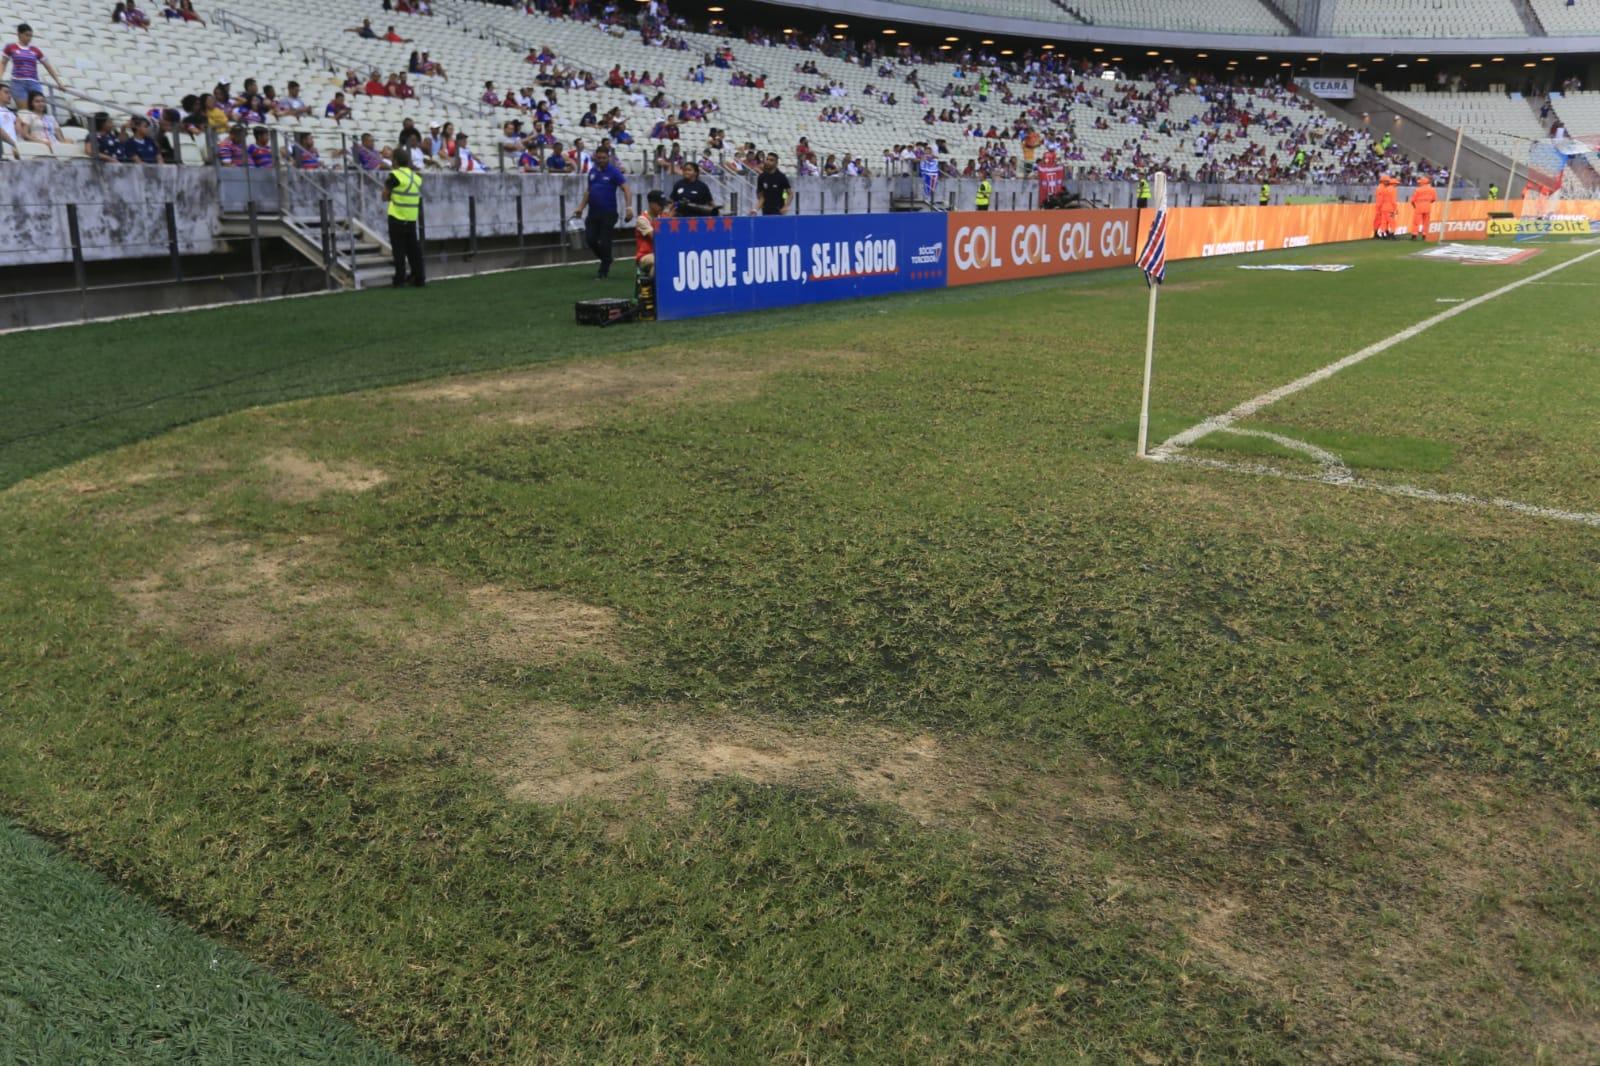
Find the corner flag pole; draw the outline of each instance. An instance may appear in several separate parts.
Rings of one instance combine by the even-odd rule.
[[[1139,264],[1146,273],[1149,295],[1142,395],[1136,455],[1141,459],[1147,456],[1149,417],[1157,307],[1160,288],[1159,278],[1164,272],[1164,234],[1161,238],[1163,245],[1159,250],[1153,246],[1156,234],[1152,231]],[[1151,205],[1159,217],[1167,208],[1167,181],[1164,173],[1156,173],[1153,183]],[[1154,263],[1153,254],[1159,252],[1160,266]],[[1157,277],[1151,281],[1153,271]]]

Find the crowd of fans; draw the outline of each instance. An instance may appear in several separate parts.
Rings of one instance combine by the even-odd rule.
[[[647,165],[658,169],[691,161],[717,173],[746,174],[760,168],[755,145],[730,146],[715,123],[723,105],[703,87],[716,83],[762,93],[761,106],[780,110],[786,93],[797,103],[823,104],[816,117],[824,123],[928,127],[924,139],[882,151],[882,169],[932,168],[949,176],[1025,177],[1047,156],[1089,180],[1135,180],[1161,169],[1179,181],[1370,183],[1383,171],[1409,181],[1422,171],[1383,142],[1299,104],[1294,88],[1277,80],[1185,73],[1168,64],[1132,77],[1104,63],[1043,51],[1007,57],[971,48],[954,55],[902,46],[881,52],[875,38],[860,44],[822,30],[811,39],[791,32],[777,39],[754,27],[742,37],[747,43],[829,55],[873,73],[860,95],[822,74],[814,58],[798,55],[792,85],[771,85],[772,75],[740,67],[733,36],[686,70],[680,96],[664,71],[587,71],[564,62],[549,46],[528,52],[529,84],[503,90],[487,81],[480,102],[506,114],[497,144],[479,147],[445,120],[418,129],[409,119],[395,142],[378,148],[369,132],[349,139],[350,148],[322,154],[309,132],[271,133],[313,115],[359,129],[361,98],[416,99],[419,82],[449,77],[427,50],[412,50],[404,70],[346,70],[342,85],[325,100],[306,101],[296,81],[282,92],[249,79],[236,89],[227,83],[117,123],[101,114],[83,151],[95,158],[133,163],[174,161],[180,137],[215,144],[215,159],[222,165],[321,168],[336,158],[370,171],[386,168],[394,147],[412,147],[425,166],[471,173],[511,167],[526,173],[584,172],[593,151],[581,138],[562,144],[562,93],[596,92],[601,86],[627,93],[639,134],[622,108],[589,104],[576,123],[608,150],[630,145],[639,137],[657,146]],[[64,141],[36,77],[44,55],[20,36],[5,52],[19,78],[0,113],[0,147],[20,137],[59,152]],[[662,0],[650,0],[635,11],[584,0],[522,0],[528,13],[601,23],[608,32],[632,33],[669,51],[688,48],[672,31],[688,27]],[[864,158],[815,152],[802,138],[794,153],[796,172],[827,177],[872,174]],[[366,18],[346,32],[402,47],[416,43],[390,23],[382,33]],[[928,64],[953,62],[952,77],[933,99],[921,84]],[[428,0],[382,0],[383,12],[431,16]],[[113,18],[132,28],[149,28],[133,0],[118,0]],[[201,21],[190,0],[162,0],[168,20]],[[1005,123],[979,121],[977,107],[994,100],[1014,116]],[[705,131],[698,151],[682,145],[689,129]],[[1102,136],[1080,139],[1079,123],[1086,123]]]

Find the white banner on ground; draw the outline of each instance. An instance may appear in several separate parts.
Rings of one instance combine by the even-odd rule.
[[[1351,268],[1351,264],[1275,264],[1273,265],[1255,265],[1239,266],[1240,270],[1267,271],[1306,272],[1341,272]]]

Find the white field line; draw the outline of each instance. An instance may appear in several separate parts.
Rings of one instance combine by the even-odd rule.
[[[1499,509],[1525,516],[1568,522],[1600,528],[1600,513],[1578,512],[1535,505],[1509,499],[1480,497],[1462,493],[1446,493],[1411,485],[1379,482],[1356,477],[1347,478],[1331,477],[1326,469],[1316,474],[1287,471],[1264,464],[1234,462],[1173,452],[1158,454],[1152,452],[1149,457],[1152,461],[1182,463],[1233,472],[1271,477],[1291,481],[1318,483],[1375,492],[1387,495],[1431,502]]]
[[[1226,413],[1209,418],[1165,441],[1149,452],[1149,458],[1167,458],[1177,449],[1190,445],[1213,432],[1226,428],[1289,396],[1304,390],[1420,334],[1431,328],[1480,305],[1599,255],[1599,248],[1452,307],[1365,348],[1282,386],[1243,402]]]

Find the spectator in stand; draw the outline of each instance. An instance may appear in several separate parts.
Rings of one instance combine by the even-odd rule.
[[[571,168],[566,157],[563,153],[561,143],[558,141],[553,144],[551,154],[546,158],[545,166],[546,172],[561,174],[570,172]]]
[[[325,117],[331,118],[338,124],[342,124],[343,120],[352,116],[353,112],[346,102],[345,93],[341,91],[336,93],[325,109]]]
[[[218,141],[216,152],[217,165],[228,167],[244,167],[246,159],[246,127],[242,125],[234,125],[226,137]]]
[[[121,25],[128,29],[140,29],[148,31],[149,27],[148,20],[130,3],[125,3],[120,0],[116,4],[111,15],[113,23]]]
[[[381,73],[373,69],[362,89],[363,94],[370,97],[389,97],[389,91],[382,79]]]
[[[291,149],[291,160],[295,168],[301,170],[314,170],[321,169],[321,158],[315,146],[313,135],[309,132],[300,133]]]
[[[355,149],[355,158],[358,165],[363,171],[373,172],[387,169],[390,165],[391,156],[387,150],[380,151],[376,146],[372,133],[363,133]]]
[[[137,116],[131,122],[131,136],[121,144],[121,158],[125,163],[156,164],[160,162],[159,145],[150,137],[150,120],[143,116]]]
[[[502,126],[502,133],[499,142],[499,149],[502,155],[508,155],[515,156],[525,148],[529,139],[522,132],[520,128],[521,124],[519,120],[506,120]]]
[[[593,165],[593,157],[586,147],[582,138],[576,138],[573,147],[566,153],[569,164],[574,172],[580,174],[587,174]]]
[[[54,67],[49,63],[41,49],[32,43],[33,33],[31,26],[25,23],[17,27],[17,41],[6,45],[0,56],[0,79],[4,78],[6,70],[10,68],[12,77],[10,88],[13,96],[18,100],[25,100],[31,92],[43,92],[44,88],[38,77],[38,70],[41,65],[54,81],[59,89],[65,90],[67,87]]]
[[[791,193],[791,185],[787,177],[779,171],[779,158],[777,153],[768,153],[764,161],[762,171],[757,180],[756,185],[758,208],[751,214],[774,215],[786,215]]]
[[[429,165],[436,165],[430,156],[428,156],[426,143],[419,130],[412,129],[402,136],[400,147],[407,149],[415,167],[423,167]]]
[[[395,27],[390,25],[383,37],[386,42],[400,44],[409,43],[413,43],[413,39],[403,37],[398,34]]]
[[[13,93],[9,86],[0,83],[0,158],[4,157],[3,145],[10,144],[13,157],[21,158],[18,149],[19,133],[17,127],[17,116],[13,108]]]
[[[542,164],[537,154],[532,147],[524,147],[518,156],[516,164],[522,173],[539,173],[542,169]]]
[[[201,98],[194,94],[188,94],[180,101],[181,119],[181,126],[187,133],[198,134],[204,132],[208,127],[208,120],[201,106]]]
[[[194,22],[204,27],[208,25],[202,17],[198,14],[193,5],[192,0],[181,0],[181,12],[183,20],[187,22]]]
[[[22,139],[43,145],[54,155],[57,151],[56,146],[67,144],[58,122],[48,111],[48,103],[43,93],[35,92],[29,96],[26,107],[17,117],[16,128]]]
[[[162,163],[171,165],[179,163],[180,131],[181,115],[174,109],[167,108],[160,111],[157,127],[157,143]]]
[[[481,161],[470,150],[468,146],[468,134],[463,132],[456,137],[456,169],[461,173],[484,173],[488,170]]]
[[[85,140],[85,152],[90,158],[103,163],[121,163],[120,139],[109,114],[105,112],[98,112],[93,116],[90,136]],[[0,96],[10,91],[4,87],[0,86]]]
[[[246,148],[246,157],[249,168],[271,168],[274,164],[273,152],[270,142],[270,131],[264,126],[256,126],[253,131],[253,142]]]
[[[296,81],[289,81],[284,97],[277,101],[274,112],[277,117],[292,117],[298,120],[310,114],[311,110],[300,96],[300,84]]]
[[[364,39],[377,39],[378,35],[372,26],[370,18],[363,20],[360,26],[345,29],[345,32],[353,33]]]

